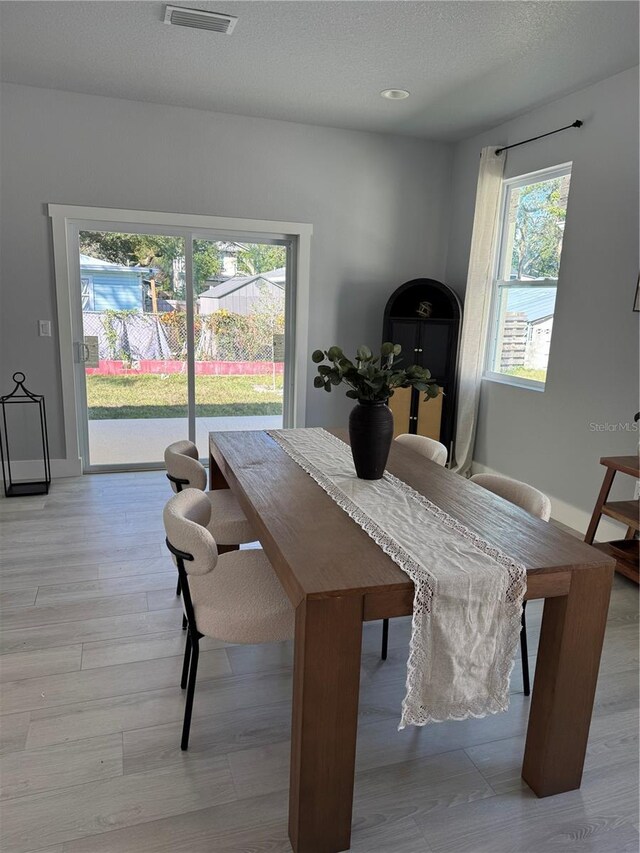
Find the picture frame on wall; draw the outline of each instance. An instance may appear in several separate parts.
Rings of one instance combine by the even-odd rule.
[[[633,310],[640,313],[640,275],[639,273],[636,289]]]

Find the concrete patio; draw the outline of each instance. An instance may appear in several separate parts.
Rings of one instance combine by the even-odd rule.
[[[165,447],[172,442],[188,438],[187,418],[151,418],[147,419],[110,419],[89,421],[89,435],[90,461],[92,465],[114,465],[162,462]],[[196,442],[202,457],[207,455],[208,434],[212,431],[278,429],[282,427],[282,415],[270,416],[242,416],[198,418],[196,422]]]

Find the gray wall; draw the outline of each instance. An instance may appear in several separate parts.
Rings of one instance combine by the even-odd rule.
[[[218,114],[11,85],[3,86],[1,106],[2,251],[0,389],[8,389],[13,370],[24,369],[33,388],[47,394],[53,458],[64,456],[56,334],[50,339],[36,337],[36,319],[56,318],[49,227],[44,205],[49,202],[310,222],[314,225],[309,348],[378,341],[385,298],[400,283],[421,274],[446,281],[464,294],[480,146],[517,141],[581,118],[586,126],[509,152],[506,174],[514,175],[572,160],[574,164],[565,243],[547,389],[541,393],[484,382],[476,456],[480,464],[536,484],[557,500],[587,512],[595,499],[602,471],[596,460],[603,454],[634,452],[638,433],[591,431],[589,424],[628,422],[638,407],[638,315],[630,311],[638,268],[638,160],[637,71],[632,69],[455,146],[453,174],[450,147],[410,139]],[[340,392],[329,395],[308,389],[308,424],[343,425],[350,404]]]
[[[572,176],[547,383],[544,393],[484,381],[482,391],[475,460],[481,465],[534,484],[558,500],[590,513],[604,472],[597,462],[601,456],[636,452],[639,433],[619,431],[595,432],[589,424],[630,423],[638,407],[638,314],[631,311],[638,272],[638,69],[629,70],[457,145],[454,154],[447,280],[462,296],[466,280],[480,147],[512,143],[582,119],[585,126],[509,151],[506,167],[506,178],[573,160]],[[630,496],[630,480],[618,493]]]
[[[309,350],[339,343],[349,350],[360,343],[376,344],[380,340],[382,313],[386,299],[399,284],[415,276],[443,278],[446,252],[451,155],[450,146],[404,138],[220,114],[6,84],[2,89],[0,167],[2,199],[2,306],[0,389],[7,389],[12,371],[24,369],[33,388],[47,395],[52,459],[65,457],[57,337],[37,338],[36,319],[56,318],[49,222],[44,207],[47,202],[307,222],[313,224]],[[342,425],[350,405],[341,392],[328,395],[309,387],[307,424]]]

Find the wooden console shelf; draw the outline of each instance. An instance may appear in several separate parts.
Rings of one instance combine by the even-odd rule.
[[[639,583],[640,542],[636,537],[636,533],[640,528],[640,500],[633,500],[608,502],[607,499],[617,471],[640,480],[640,458],[636,456],[601,457],[600,463],[606,468],[604,479],[584,541],[616,559],[616,571]],[[603,515],[611,518],[627,526],[627,531],[624,539],[612,542],[594,543],[595,534],[600,520]]]
[[[602,514],[626,524],[628,528],[633,528],[634,531],[640,529],[639,519],[640,505],[640,500],[631,500],[625,501],[608,502],[603,505],[602,510]]]

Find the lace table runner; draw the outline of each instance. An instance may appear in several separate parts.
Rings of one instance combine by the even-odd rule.
[[[415,596],[405,698],[399,728],[452,719],[458,720],[506,711],[509,703],[509,678],[518,644],[523,597],[526,589],[526,569],[387,471],[378,482],[357,479],[349,446],[321,428],[308,429],[268,430],[268,434],[297,462],[415,583]]]

